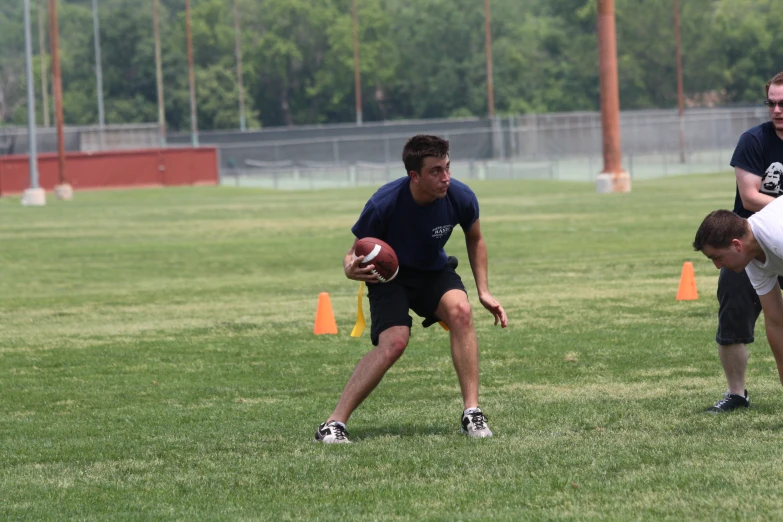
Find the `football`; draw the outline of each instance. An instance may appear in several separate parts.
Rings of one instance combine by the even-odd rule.
[[[389,282],[395,278],[399,270],[399,264],[397,256],[393,249],[385,242],[379,239],[370,237],[366,237],[358,240],[355,247],[354,255],[358,257],[363,255],[365,257],[363,261],[359,266],[364,267],[368,265],[374,265],[373,273],[378,273],[380,283]]]

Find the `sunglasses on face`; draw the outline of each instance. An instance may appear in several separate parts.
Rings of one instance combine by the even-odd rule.
[[[776,106],[783,110],[783,100],[775,101],[768,99],[767,99],[763,102],[766,107],[774,109]]]

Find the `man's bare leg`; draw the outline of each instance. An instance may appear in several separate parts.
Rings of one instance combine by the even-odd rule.
[[[387,371],[402,355],[408,343],[410,336],[410,329],[406,326],[395,326],[384,331],[379,335],[379,345],[363,356],[355,368],[343,391],[335,409],[326,421],[336,421],[346,423],[355,409],[366,399],[379,383]]]
[[[461,388],[464,409],[478,407],[479,397],[479,366],[478,343],[472,317],[471,308],[464,290],[450,290],[442,298],[436,312],[438,317],[442,318],[449,328],[452,358]]]
[[[718,345],[718,351],[720,360],[727,380],[729,393],[739,395],[744,395],[745,391],[745,378],[748,359],[748,350],[745,344],[738,343],[730,345]]]

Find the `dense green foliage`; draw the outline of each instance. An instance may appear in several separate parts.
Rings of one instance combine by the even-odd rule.
[[[487,111],[483,1],[466,0],[357,0],[358,6],[363,114],[369,120],[485,115]],[[250,127],[349,121],[355,120],[351,0],[239,0],[248,123]],[[595,0],[492,0],[492,32],[496,110],[500,114],[597,109],[599,105]],[[783,23],[783,11],[775,0],[685,0],[680,2],[684,85],[689,101],[695,104],[730,104],[758,102],[763,95],[762,84],[782,67],[783,49],[775,37]],[[151,122],[157,119],[152,12],[152,0],[99,0],[106,114],[108,123]],[[675,51],[672,0],[616,0],[616,14],[621,106],[626,109],[675,107],[676,103]],[[232,0],[193,0],[192,20],[200,129],[233,128],[239,126]],[[59,11],[65,119],[68,124],[95,124],[97,112],[91,4],[90,0],[61,0]],[[161,0],[161,34],[164,62],[166,118],[171,129],[189,128],[189,94],[183,0]],[[0,124],[19,124],[25,122],[22,1],[0,4]],[[37,47],[36,9],[32,11],[34,38]]]
[[[708,211],[730,204],[735,184],[733,173],[637,181],[631,194],[596,194],[594,184],[543,181],[471,182],[482,203],[482,227],[490,253],[490,289],[509,312],[509,328],[499,329],[479,304],[459,229],[446,246],[458,258],[472,305],[481,348],[482,403],[496,436],[491,440],[469,441],[459,434],[460,395],[445,332],[439,327],[424,329],[415,320],[410,347],[350,420],[351,446],[329,447],[310,442],[316,427],[329,414],[356,362],[370,348],[369,331],[357,340],[348,336],[355,319],[357,284],[344,278],[340,262],[351,241],[350,227],[374,188],[288,192],[219,187],[79,192],[71,203],[51,199],[44,208],[24,208],[17,198],[0,198],[0,520],[329,520],[354,521],[381,520],[778,520],[783,512],[782,391],[761,321],[757,327],[748,370],[752,410],[719,417],[700,413],[718,398],[726,385],[714,346],[717,270],[690,246],[696,226]],[[329,291],[340,334],[315,337],[312,332],[318,293]],[[700,297],[695,301],[675,301],[682,263],[693,260]]]

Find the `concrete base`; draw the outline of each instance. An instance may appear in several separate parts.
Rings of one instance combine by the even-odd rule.
[[[55,186],[54,191],[55,189],[55,194],[58,199],[67,201],[72,200],[73,196],[73,190],[71,185],[67,183],[63,183]]]
[[[596,178],[596,187],[597,193],[630,192],[631,190],[631,179],[629,174],[626,170],[614,173],[601,173]]]
[[[21,204],[24,206],[44,206],[46,201],[45,190],[42,188],[29,188],[24,191],[21,200]]]

